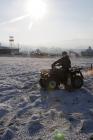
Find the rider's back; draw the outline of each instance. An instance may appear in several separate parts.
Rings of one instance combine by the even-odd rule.
[[[60,65],[62,65],[62,68],[68,70],[70,67],[71,69],[71,62],[68,55],[66,55],[66,56],[61,58],[60,61]]]

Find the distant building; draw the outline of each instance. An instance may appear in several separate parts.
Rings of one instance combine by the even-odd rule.
[[[19,48],[14,48],[0,45],[0,55],[18,55],[19,53]]]
[[[86,48],[86,50],[81,52],[81,55],[87,57],[93,57],[93,50],[90,45],[87,50]]]

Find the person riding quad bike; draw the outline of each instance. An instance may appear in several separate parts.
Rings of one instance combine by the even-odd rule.
[[[63,52],[62,53],[62,58],[59,59],[52,64],[52,69],[54,69],[56,65],[57,66],[61,66],[62,68],[62,72],[60,76],[64,75],[62,76],[64,76],[65,84],[66,85],[67,85],[67,81],[68,79],[66,78],[70,77],[69,68],[71,68],[71,61],[69,57],[67,52],[65,51]],[[69,82],[69,84],[70,84],[70,83]]]

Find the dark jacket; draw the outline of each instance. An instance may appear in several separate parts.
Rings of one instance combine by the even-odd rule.
[[[56,65],[58,64],[60,67],[61,65],[64,70],[68,70],[71,66],[71,62],[68,55],[65,56],[60,59],[56,61],[52,64],[52,68]]]

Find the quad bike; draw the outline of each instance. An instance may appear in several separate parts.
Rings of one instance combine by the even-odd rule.
[[[66,72],[61,68],[63,67],[59,68],[61,67],[57,67],[55,66],[54,68],[46,70],[42,70],[41,73],[40,81],[39,81],[41,88],[43,88],[47,90],[50,89],[54,90],[55,89],[59,89],[61,83],[65,88],[65,89],[69,90],[74,89],[78,89],[82,87],[83,85],[83,76],[81,70],[81,68],[77,67],[72,67]]]

